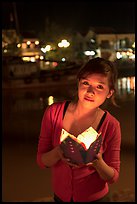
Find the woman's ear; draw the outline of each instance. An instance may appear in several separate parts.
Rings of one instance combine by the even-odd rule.
[[[111,89],[108,94],[107,97],[108,98],[109,98],[113,95],[114,91],[115,90]]]

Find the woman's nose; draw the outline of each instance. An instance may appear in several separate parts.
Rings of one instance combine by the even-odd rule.
[[[91,86],[89,86],[87,90],[88,93],[90,93],[94,94],[94,88]]]

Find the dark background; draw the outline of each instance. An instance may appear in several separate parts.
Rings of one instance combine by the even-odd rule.
[[[20,31],[23,32],[27,30],[34,30],[38,32],[44,30],[45,25],[46,21],[53,22],[61,26],[66,29],[71,27],[75,31],[85,32],[91,27],[112,27],[118,32],[134,32],[135,28],[135,1],[123,1],[119,2],[113,1],[80,1],[56,1],[34,2],[15,2]],[[4,28],[8,27],[10,23],[11,13],[14,9],[13,8],[13,2],[2,2],[2,27]]]
[[[29,89],[30,88],[22,89],[19,88],[3,90],[2,94],[3,96],[2,107],[3,134],[2,157],[2,198],[4,202],[19,202],[36,201],[39,199],[45,201],[48,196],[52,196],[51,179],[51,175],[50,168],[42,171],[38,166],[36,162],[37,146],[42,118],[49,96],[54,96],[55,100],[60,100],[69,99],[73,95],[74,87],[62,83],[60,87],[57,81],[56,84],[51,86],[49,85],[43,89],[40,87]],[[115,32],[128,33],[134,33],[135,25],[135,3],[132,1],[111,2],[93,1],[68,1],[64,2],[58,1],[46,1],[44,2],[28,2],[14,2],[14,7],[12,2],[2,2],[2,7],[1,11],[2,19],[2,29],[9,29],[13,21],[12,16],[16,5],[16,10],[20,32],[31,30],[38,32],[44,32],[46,22],[58,24],[62,26],[65,29],[71,28],[75,31],[79,31],[85,34],[90,27],[113,27]],[[111,192],[115,199],[123,202],[128,201],[134,202],[135,198],[135,98],[133,93],[126,93],[123,89],[119,100],[120,104],[120,108],[109,106],[108,110],[120,121],[122,133],[121,166],[120,177],[118,182],[110,186]]]

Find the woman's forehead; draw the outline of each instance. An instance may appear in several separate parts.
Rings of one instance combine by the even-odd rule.
[[[88,74],[82,77],[81,79],[91,80],[94,79],[104,80],[108,79],[107,75],[106,75],[99,73],[95,73],[93,74]]]

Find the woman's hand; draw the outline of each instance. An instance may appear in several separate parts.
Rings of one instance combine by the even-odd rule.
[[[71,162],[72,161],[68,158],[64,157],[63,152],[60,147],[61,146],[57,146],[56,149],[59,156],[62,161],[65,162],[65,163],[73,168],[79,168],[83,166],[84,164],[79,165]]]
[[[76,168],[80,168],[86,166],[88,166],[90,169],[90,167],[94,167],[98,164],[96,163],[99,162],[103,160],[102,157],[102,153],[99,152],[96,156],[96,157],[93,161],[86,164],[84,164],[84,163],[79,165],[71,162],[72,161],[68,158],[64,157],[63,152],[60,147],[61,146],[58,146],[56,147],[59,155],[60,159],[68,165],[72,167],[73,169]]]
[[[93,166],[91,167],[96,167],[97,163],[102,161],[103,160],[102,155],[102,153],[100,151],[96,156],[94,160],[93,161],[86,164],[86,166],[90,167]]]
[[[103,180],[107,181],[113,177],[114,175],[114,171],[112,167],[108,166],[105,162],[102,157],[102,153],[99,152],[96,156],[95,160],[94,160],[91,162],[87,164],[86,164],[89,168],[90,169],[92,167],[94,167],[100,176]]]

